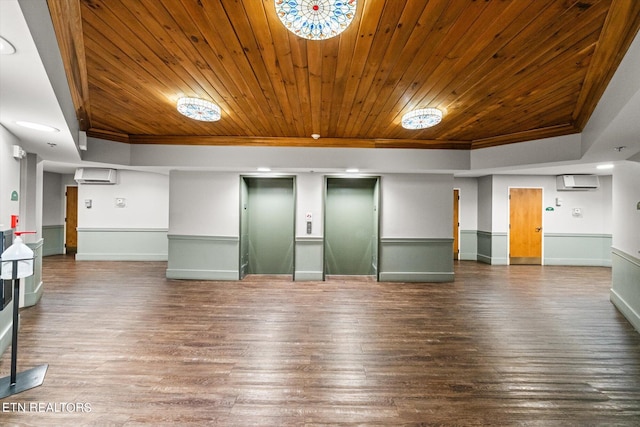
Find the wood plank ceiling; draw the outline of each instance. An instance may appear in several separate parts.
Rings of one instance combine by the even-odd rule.
[[[131,143],[242,145],[441,148],[470,149],[580,132],[640,26],[640,0],[538,0],[534,1],[408,0],[357,0],[357,17],[342,35],[323,41],[310,41],[291,34],[276,17],[274,0],[48,0],[81,128],[91,136]],[[183,117],[175,109],[179,96],[199,97],[211,100],[222,108],[222,119],[217,122],[200,122]],[[443,121],[431,129],[407,130],[401,127],[401,116],[412,109],[436,106],[446,112]],[[316,133],[323,136],[316,141],[309,136]]]

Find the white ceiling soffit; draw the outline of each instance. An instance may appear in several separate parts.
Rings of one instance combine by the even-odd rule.
[[[52,71],[57,58],[62,72],[63,91],[68,88],[46,1],[24,0],[0,0],[0,35],[11,43],[17,51],[10,55],[0,55],[0,124],[19,139],[19,143],[27,153],[36,153],[44,160],[75,162],[80,160],[79,152],[59,101],[63,96],[57,96],[51,83],[50,76],[57,77]],[[29,121],[57,128],[58,132],[44,132],[19,126],[16,121]],[[71,124],[76,123],[75,116],[71,102]],[[34,36],[43,42],[37,48]],[[38,29],[32,37],[29,27]],[[46,70],[44,62],[48,62]],[[56,79],[60,80],[60,72]],[[27,17],[31,23],[27,24]]]

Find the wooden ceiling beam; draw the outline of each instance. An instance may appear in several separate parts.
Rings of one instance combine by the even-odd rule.
[[[399,139],[372,139],[350,138],[322,138],[318,139],[290,137],[250,137],[216,136],[170,135],[129,135],[128,142],[133,144],[182,145],[218,146],[259,146],[282,147],[312,147],[335,148],[417,148],[440,149],[456,149],[467,150],[471,147],[471,143],[467,141],[451,141]]]

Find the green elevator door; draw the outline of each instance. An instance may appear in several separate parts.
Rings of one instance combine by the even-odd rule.
[[[245,235],[248,243],[248,262],[245,268],[247,274],[293,274],[294,244],[294,187],[293,178],[245,178],[246,190],[242,208],[247,210],[241,226],[247,229],[241,231],[241,235]]]
[[[325,213],[325,275],[375,275],[377,266],[377,243],[378,239],[376,202],[377,178],[359,178],[355,179],[335,178],[327,178]]]

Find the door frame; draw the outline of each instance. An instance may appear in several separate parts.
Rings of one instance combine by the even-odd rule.
[[[454,256],[454,260],[459,261],[460,259],[460,211],[461,189],[457,187],[453,187],[453,193],[454,201],[453,199],[454,207],[454,213],[457,213],[457,217],[453,217],[453,222],[457,223],[457,232],[453,234],[454,241],[453,244],[455,250],[457,244],[457,252],[454,251],[453,258]],[[455,196],[457,190],[457,201]],[[456,205],[458,209],[455,209]]]
[[[540,205],[541,217],[541,253],[540,266],[544,265],[544,234],[545,226],[544,222],[545,218],[543,207],[544,207],[544,187],[538,186],[527,186],[516,185],[507,187],[507,210],[506,214],[507,228],[507,257],[506,255],[507,265],[511,265],[510,247],[511,241],[511,229],[510,224],[511,204],[510,193],[511,189],[537,189],[541,190],[541,201]]]
[[[243,185],[247,183],[244,179],[289,179],[292,181],[293,197],[293,254],[292,271],[291,273],[292,281],[295,281],[296,263],[296,230],[297,196],[297,188],[296,175],[273,175],[251,174],[241,174],[239,177],[239,218],[238,228],[239,232],[238,239],[238,252],[239,256],[238,261],[238,277],[241,281],[247,274],[243,275],[242,254],[243,249],[242,240],[244,207],[245,201],[243,191]]]
[[[362,179],[371,179],[375,180],[374,189],[374,204],[376,215],[376,237],[375,248],[377,257],[376,260],[376,272],[375,277],[376,281],[380,280],[381,227],[381,197],[382,193],[381,188],[381,176],[375,175],[358,174],[353,176],[347,175],[325,175],[323,185],[323,196],[322,205],[323,219],[322,254],[322,280],[326,281],[326,253],[325,249],[326,245],[326,222],[327,214],[326,210],[327,204],[328,180],[332,179],[355,180]]]

